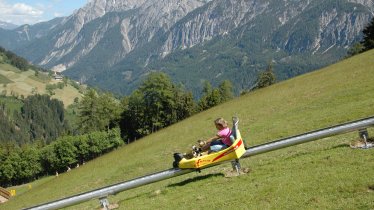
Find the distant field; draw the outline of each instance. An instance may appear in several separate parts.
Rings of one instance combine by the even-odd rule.
[[[13,82],[6,77],[2,75],[0,75],[0,84],[4,85],[5,84],[11,83]]]
[[[36,93],[43,94],[47,93],[45,89],[47,84],[55,84],[62,81],[56,81],[44,73],[40,73],[36,76],[34,71],[28,70],[30,71],[23,72],[12,66],[8,64],[0,64],[0,94],[6,91],[7,95],[15,95],[27,97],[28,95]],[[65,106],[67,106],[73,103],[76,97],[80,98],[81,94],[74,88],[70,84],[62,90],[56,88],[55,95],[51,98],[56,98],[63,101]]]
[[[20,100],[15,99],[11,98],[7,98],[5,99],[2,97],[0,97],[0,104],[1,102],[6,103],[6,108],[10,110],[9,114],[13,115],[14,111],[19,111],[21,108],[23,104],[22,105],[22,101],[21,103]]]
[[[229,120],[232,116],[237,115],[240,119],[239,127],[243,137],[251,146],[277,139],[302,133],[320,128],[374,115],[374,50],[317,71],[303,75],[248,94],[203,112],[99,158],[60,176],[42,179],[33,185],[32,189],[25,190],[5,204],[0,205],[0,209],[19,209],[27,207],[98,188],[170,168],[173,160],[172,153],[185,150],[199,138],[207,138],[215,134],[213,120],[221,116]],[[374,149],[366,150],[354,150],[349,147],[349,142],[357,140],[358,134],[354,132],[271,152],[241,160],[242,166],[251,169],[249,173],[236,177],[226,178],[225,173],[231,169],[230,163],[204,170],[200,173],[192,173],[127,191],[109,197],[109,201],[119,205],[119,209],[297,209],[374,209]],[[99,200],[93,200],[66,209],[99,209]],[[369,128],[369,135],[374,136],[374,128]]]

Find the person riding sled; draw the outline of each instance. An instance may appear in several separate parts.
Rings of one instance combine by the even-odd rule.
[[[191,152],[185,153],[174,153],[174,158],[173,167],[183,169],[191,168],[195,168],[199,169],[208,165],[224,161],[231,160],[236,160],[240,158],[245,152],[245,144],[240,134],[238,127],[238,123],[239,121],[237,117],[233,117],[233,126],[232,131],[228,126],[227,121],[222,118],[214,119],[214,125],[218,131],[214,136],[206,140],[198,140],[198,145],[192,146]]]
[[[219,118],[214,121],[215,127],[216,127],[218,131],[215,136],[214,136],[210,138],[205,141],[198,141],[199,145],[202,146],[202,152],[206,151],[210,152],[208,153],[215,152],[225,149],[230,146],[232,145],[232,141],[230,135],[231,137],[232,132],[228,125],[227,121],[222,118]]]

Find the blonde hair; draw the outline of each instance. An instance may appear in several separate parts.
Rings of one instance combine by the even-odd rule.
[[[225,128],[229,125],[227,125],[227,121],[222,118],[218,118],[213,122],[217,125],[221,125],[224,129]]]

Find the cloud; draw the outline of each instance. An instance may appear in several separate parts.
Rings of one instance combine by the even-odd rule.
[[[42,17],[44,13],[45,12],[39,9],[23,3],[16,3],[10,4],[3,0],[0,0],[0,20],[1,20],[15,24],[19,25],[24,24],[32,24],[38,22]]]
[[[63,13],[55,12],[54,15],[54,17],[63,17],[65,15]]]

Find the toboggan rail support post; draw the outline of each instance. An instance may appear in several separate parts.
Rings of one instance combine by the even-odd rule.
[[[109,201],[107,197],[108,196],[104,196],[104,197],[99,198],[102,209],[107,210],[109,210]]]
[[[240,159],[236,159],[232,161],[231,160],[232,169],[237,172],[238,175],[240,175],[240,171],[241,167],[239,160]],[[238,117],[234,117],[232,118],[233,122],[233,132],[237,131],[239,128],[238,129],[239,119]],[[231,139],[233,138],[230,137],[232,144],[235,140],[235,138]],[[246,145],[245,142],[244,144]],[[234,135],[236,135],[235,133]],[[243,141],[244,143],[244,140]]]
[[[371,147],[368,143],[367,141],[369,137],[369,135],[367,129],[368,128],[363,128],[365,129],[360,129],[359,132],[359,137],[364,141],[364,145],[365,144],[363,148],[366,149]]]
[[[94,199],[100,199],[101,207],[108,208],[109,203],[107,199],[107,196],[116,194],[120,192],[163,180],[197,171],[193,169],[185,169],[173,168],[171,169],[148,175],[131,180],[105,187],[91,191],[69,197],[32,207],[26,209],[38,210],[45,209],[57,209],[77,204]],[[263,144],[248,148],[241,158],[244,158],[280,149],[308,142],[336,135],[355,131],[359,131],[359,136],[365,140],[367,140],[368,136],[367,128],[373,126],[374,126],[374,116],[372,117],[358,120],[330,127],[282,139]],[[204,168],[209,168],[218,164],[213,164]]]

